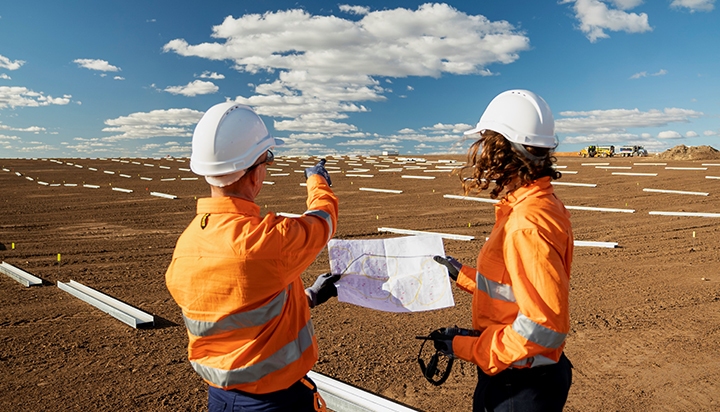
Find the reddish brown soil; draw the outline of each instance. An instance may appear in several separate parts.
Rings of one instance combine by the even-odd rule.
[[[102,160],[65,159],[84,168],[40,160],[0,159],[0,164],[11,172],[0,171],[0,259],[42,278],[46,286],[26,288],[6,276],[0,276],[0,410],[17,411],[103,410],[146,411],[196,411],[205,409],[207,388],[185,359],[187,339],[180,312],[164,286],[164,275],[176,240],[195,213],[195,198],[210,193],[202,180],[160,181],[161,177],[192,177],[187,164],[168,160],[139,160],[155,167]],[[662,166],[632,166],[637,162],[659,162],[656,156],[640,159],[582,159],[562,156],[558,162],[578,174],[565,174],[560,182],[597,183],[597,188],[556,186],[556,193],[567,205],[635,209],[635,213],[571,211],[576,240],[619,242],[619,248],[576,247],[572,271],[571,326],[565,350],[575,369],[566,411],[720,410],[720,255],[718,218],[653,216],[648,211],[719,212],[720,182],[704,176],[720,176],[720,166],[707,166],[707,171],[669,170]],[[447,325],[470,326],[471,296],[455,288],[455,308],[414,314],[383,313],[332,301],[312,311],[321,354],[315,370],[426,411],[469,411],[476,377],[473,365],[459,362],[449,380],[438,389],[422,379],[415,359],[419,344],[413,337]],[[336,238],[374,238],[394,236],[376,232],[379,226],[473,235],[477,240],[468,242],[445,240],[446,252],[471,265],[494,223],[493,206],[483,203],[442,198],[444,194],[461,194],[459,180],[444,173],[381,172],[362,161],[375,175],[374,179],[331,174],[342,207]],[[55,282],[78,281],[155,315],[157,326],[137,331],[57,288]],[[307,190],[301,186],[300,160],[295,167],[276,166],[291,176],[266,178],[277,184],[264,186],[257,201],[263,211],[303,213]],[[324,251],[302,277],[307,284],[330,267]],[[710,192],[709,196],[649,193],[642,188]],[[405,190],[402,194],[360,192],[361,186]],[[669,166],[700,167],[701,162],[665,160]],[[581,163],[608,163],[633,169],[601,169]],[[77,187],[40,185],[26,176],[50,183],[78,183]],[[658,173],[657,177],[612,175],[612,172]],[[434,180],[402,179],[400,174],[437,176]],[[149,195],[150,190],[179,196],[175,201]],[[132,194],[109,190],[111,186],[135,190]],[[100,189],[82,188],[82,183],[101,185]],[[352,168],[342,160],[338,166],[345,170]]]

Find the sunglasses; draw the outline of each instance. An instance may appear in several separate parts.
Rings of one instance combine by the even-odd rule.
[[[248,168],[248,171],[253,169],[262,164],[271,165],[273,164],[274,160],[274,155],[272,151],[268,150],[267,153],[265,160],[257,163]]]

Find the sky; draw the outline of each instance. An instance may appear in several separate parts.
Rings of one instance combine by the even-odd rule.
[[[501,1],[455,0],[437,4],[414,1],[364,1],[348,3],[323,1],[243,0],[202,2],[185,0],[112,2],[38,0],[0,3],[0,157],[189,157],[194,126],[209,107],[228,100],[250,105],[260,114],[271,133],[287,142],[277,150],[278,155],[375,154],[392,149],[403,155],[464,153],[472,142],[461,133],[475,126],[492,97],[509,89],[528,89],[545,98],[554,113],[559,152],[577,151],[590,144],[615,145],[638,144],[655,153],[681,144],[720,147],[720,15],[715,0],[507,0]]]

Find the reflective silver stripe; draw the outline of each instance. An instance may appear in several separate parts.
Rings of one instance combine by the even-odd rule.
[[[287,298],[288,291],[290,287],[280,293],[268,303],[263,306],[253,310],[230,315],[215,322],[194,320],[188,317],[183,313],[183,318],[187,329],[190,334],[200,337],[205,337],[224,333],[238,329],[263,325],[281,314]]]
[[[557,362],[549,358],[542,355],[536,355],[536,356],[524,359],[514,362],[511,366],[515,367],[524,366],[530,363],[530,367],[536,367],[549,365],[558,363]]]
[[[329,241],[332,235],[333,231],[333,226],[331,216],[328,212],[321,210],[309,210],[305,212],[304,211],[303,215],[310,215],[317,216],[323,219],[327,222],[329,230],[329,235],[327,240]]]
[[[279,350],[264,360],[252,365],[230,370],[215,368],[203,365],[191,360],[191,364],[194,369],[201,377],[219,387],[226,387],[258,381],[269,374],[279,370],[300,359],[304,351],[312,345],[314,334],[314,329],[311,319],[299,332],[297,339],[289,343]]]
[[[478,289],[489,295],[491,299],[496,299],[508,302],[516,303],[516,301],[512,287],[509,285],[503,284],[487,279],[477,271],[476,274],[476,284]]]
[[[523,314],[519,313],[512,325],[512,329],[529,341],[545,347],[555,349],[559,348],[564,341],[567,334],[556,332],[548,328],[538,324]]]

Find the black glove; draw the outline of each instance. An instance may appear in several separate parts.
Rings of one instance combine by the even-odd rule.
[[[330,298],[338,295],[336,286],[333,284],[340,279],[341,275],[334,275],[330,273],[324,273],[318,277],[313,285],[305,290],[311,301],[310,307],[313,308],[325,302]]]
[[[431,333],[430,337],[434,342],[434,346],[437,351],[439,351],[449,358],[454,359],[455,357],[452,346],[452,341],[455,336],[480,336],[480,331],[455,327],[450,327],[448,328],[442,328]]]
[[[461,270],[463,265],[451,256],[434,256],[434,260],[438,263],[446,267],[448,271],[449,276],[453,281],[457,281],[458,275]]]
[[[306,180],[313,175],[319,175],[323,177],[326,181],[329,186],[332,186],[332,183],[329,174],[325,168],[326,159],[321,159],[318,164],[312,167],[306,168],[304,172]]]

